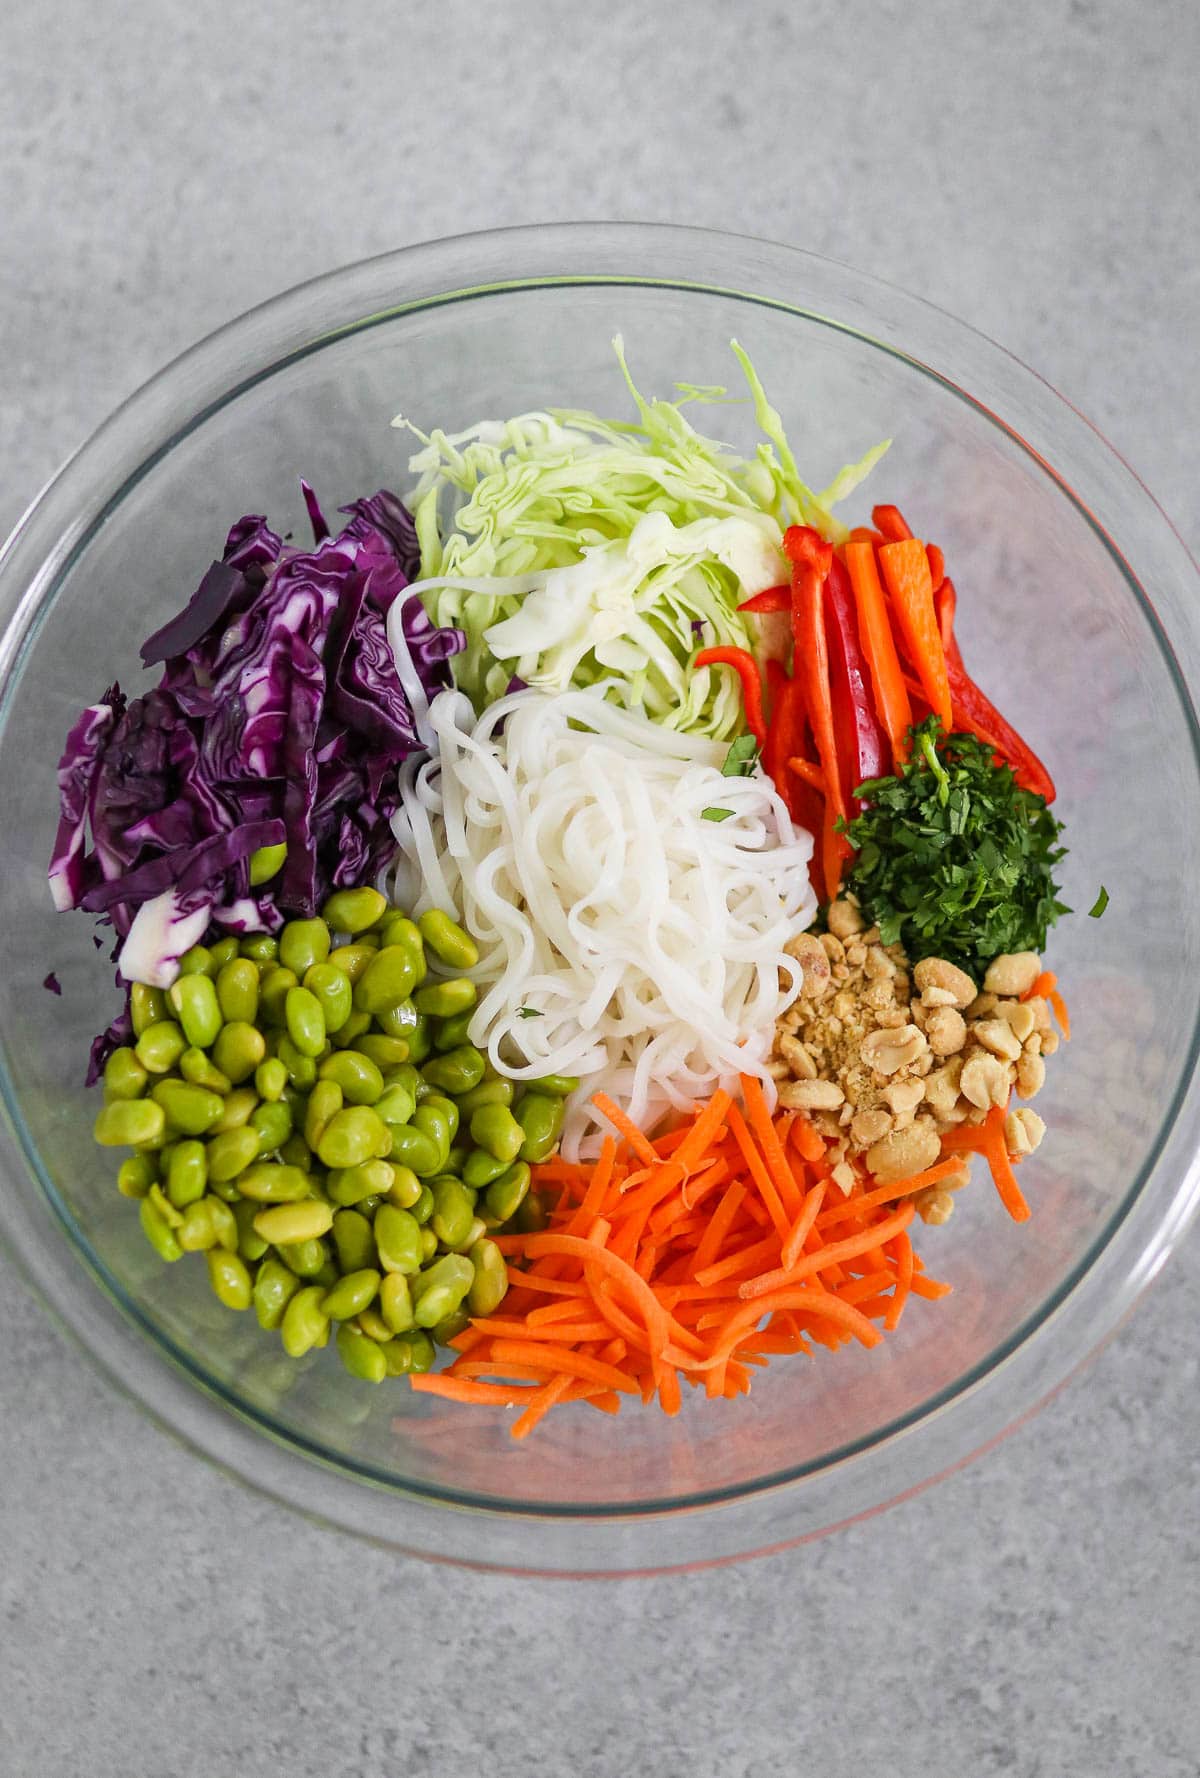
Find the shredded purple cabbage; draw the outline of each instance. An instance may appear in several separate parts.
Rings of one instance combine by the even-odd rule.
[[[332,888],[375,878],[395,853],[389,821],[398,804],[398,767],[422,745],[386,639],[386,613],[418,572],[419,552],[412,517],[397,496],[385,490],[342,509],[348,521],[333,537],[310,486],[301,483],[316,542],[310,551],[291,548],[256,514],[238,520],[186,608],[148,639],[141,652],[144,665],[165,664],[159,687],[130,702],[115,684],[72,727],[59,769],[61,819],[49,875],[55,904],[105,914],[123,940],[140,906],[171,889],[186,910],[208,904],[213,922],[227,932],[275,931],[286,917],[312,914]],[[415,598],[402,619],[415,668],[429,696],[450,683],[448,659],[466,645],[462,631],[437,629]],[[281,842],[288,848],[281,873],[268,885],[250,886],[250,853]]]
[[[61,984],[55,972],[51,970],[42,981],[43,988],[57,996],[61,997],[63,992]]]

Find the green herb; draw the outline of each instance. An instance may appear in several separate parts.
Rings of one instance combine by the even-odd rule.
[[[758,743],[752,734],[746,733],[736,738],[730,745],[721,769],[722,775],[734,777],[741,776],[749,777],[753,775],[758,763],[759,755]]]
[[[719,823],[732,816],[733,810],[718,806],[708,806],[700,812],[703,820]]]
[[[542,1012],[538,1009],[527,1007],[518,1008],[518,1016],[522,1019],[529,1019],[543,1016]]]
[[[1102,885],[1096,901],[1089,911],[1089,917],[1096,919],[1102,917],[1109,904],[1109,895],[1106,888]]]
[[[934,954],[978,977],[998,954],[1025,950],[1043,951],[1048,928],[1068,909],[1060,900],[1052,869],[1066,852],[1057,842],[1062,825],[1051,815],[1043,798],[1018,787],[1010,767],[996,764],[990,748],[969,734],[941,737],[939,720],[933,716],[911,730],[912,754],[898,775],[865,783],[856,792],[869,806],[844,829],[856,851],[846,881],[887,944],[900,943],[912,962]]]

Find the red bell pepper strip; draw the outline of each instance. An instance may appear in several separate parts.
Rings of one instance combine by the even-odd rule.
[[[893,766],[898,770],[907,757],[907,733],[913,718],[877,566],[874,548],[870,541],[850,539],[845,548],[845,561],[855,598],[860,636],[869,667],[876,710],[890,740]]]
[[[952,636],[946,652],[947,671],[953,706],[953,729],[973,733],[992,747],[1012,768],[1019,785],[1050,803],[1055,800],[1056,790],[1053,780],[1039,758],[966,673],[956,641]]]
[[[930,573],[933,593],[936,601],[936,596],[945,579],[945,571],[944,556],[939,546],[935,544],[926,544],[926,552]]]
[[[889,504],[881,504],[872,508],[872,522],[887,541],[891,542],[911,540],[913,534],[898,508]]]
[[[853,592],[845,566],[835,559],[824,583],[823,595],[825,626],[829,656],[830,686],[836,747],[843,799],[849,819],[858,813],[861,806],[853,793],[858,784],[889,774],[892,764],[890,738],[877,716],[870,688],[869,667],[861,645]]]
[[[826,786],[824,829],[822,839],[822,864],[827,898],[836,896],[843,864],[851,849],[834,824],[845,820],[847,812],[839,763],[830,681],[830,668],[823,591],[834,561],[833,548],[812,527],[790,526],[784,536],[784,549],[792,564],[792,619],[794,646],[793,675],[803,683],[807,713]]]
[[[764,615],[774,614],[790,610],[791,606],[790,588],[786,586],[776,586],[767,589],[747,599],[738,605],[738,611]]]
[[[764,767],[773,780],[794,822],[816,836],[822,833],[825,819],[823,792],[791,772],[788,763],[791,758],[804,756],[808,750],[808,726],[805,713],[803,685],[797,678],[786,677],[773,709],[763,760]],[[819,901],[825,901],[824,880],[819,847],[815,846],[808,870],[814,891]]]
[[[944,648],[948,658],[952,642],[957,600],[956,591],[953,581],[944,577],[941,582],[935,589],[935,606]]]
[[[945,653],[934,607],[930,571],[924,544],[915,538],[885,544],[878,552],[880,565],[909,658],[927,694],[931,706],[941,719],[944,731],[949,732],[953,722]]]
[[[768,734],[768,743],[770,734],[770,725],[789,677],[781,661],[773,657],[768,657],[765,663],[766,695]]]
[[[733,647],[714,647],[698,651],[692,662],[693,669],[725,664],[738,674],[741,683],[746,724],[760,748],[765,744],[767,732],[763,714],[762,686],[757,663],[747,650]]]

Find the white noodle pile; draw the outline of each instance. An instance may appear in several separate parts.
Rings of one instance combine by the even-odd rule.
[[[596,1121],[588,1095],[604,1089],[645,1129],[750,1071],[765,1079],[775,1020],[799,991],[798,971],[783,944],[816,913],[807,870],[813,838],[795,827],[766,777],[722,777],[725,746],[669,730],[605,701],[599,686],[553,695],[524,689],[497,701],[479,721],[461,693],[441,692],[429,708],[437,753],[402,774],[402,806],[392,821],[401,852],[396,868],[395,899],[419,913],[436,906],[462,920],[480,947],[481,961],[472,973],[481,992],[470,1035],[501,1073],[519,1081],[555,1072],[583,1077],[569,1107],[562,1151],[577,1160]],[[712,807],[733,811],[721,821],[701,817]]]

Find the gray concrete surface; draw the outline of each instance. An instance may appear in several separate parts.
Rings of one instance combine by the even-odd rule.
[[[911,0],[645,4],[339,5],[9,0],[0,49],[0,529],[113,403],[186,343],[279,287],[388,245],[490,224],[596,215],[705,222],[795,240],[895,278],[1002,338],[1092,415],[1157,493],[1194,549],[1199,544],[1195,82],[1200,36],[1193,0]],[[371,1778],[371,1774],[719,1778],[888,1770],[937,1778],[1189,1778],[1199,1772],[1196,1235],[1128,1328],[1049,1410],[972,1468],[879,1519],[792,1554],[709,1575],[592,1587],[480,1577],[398,1560],[292,1518],[177,1450],[83,1369],[7,1269],[0,1269],[0,1772],[10,1778]]]

